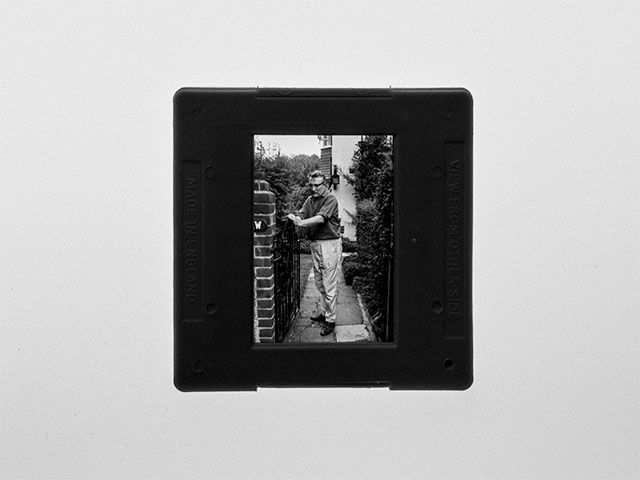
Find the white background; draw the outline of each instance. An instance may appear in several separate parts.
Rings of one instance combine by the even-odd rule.
[[[1,346],[1,478],[631,478],[640,476],[639,317],[639,11],[638,2],[533,2],[200,2],[180,3],[1,2],[0,208]],[[279,87],[467,87],[474,95],[474,274],[475,384],[465,392],[425,392],[347,389],[261,390],[257,392],[184,394],[172,386],[172,94],[181,86],[259,86]]]

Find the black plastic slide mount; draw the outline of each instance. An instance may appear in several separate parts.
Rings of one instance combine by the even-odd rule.
[[[174,98],[174,219],[175,253],[174,382],[180,390],[254,390],[259,386],[388,386],[393,389],[465,389],[472,383],[471,274],[472,170],[472,97],[466,89],[196,89],[179,89]],[[258,134],[394,134],[394,311],[394,344],[330,345],[257,345],[253,343],[253,313],[252,236],[251,232],[253,135]]]

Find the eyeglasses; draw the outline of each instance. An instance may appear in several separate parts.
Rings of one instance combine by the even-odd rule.
[[[310,184],[312,183],[308,184],[309,187],[313,189],[314,188],[318,188],[324,185],[324,183],[316,184]]]

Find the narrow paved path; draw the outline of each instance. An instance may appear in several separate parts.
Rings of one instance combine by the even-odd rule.
[[[313,269],[310,270],[304,291],[301,296],[301,302],[300,311],[294,320],[283,342],[304,343],[367,342],[373,342],[375,338],[370,328],[363,318],[363,314],[356,294],[351,286],[345,285],[342,270],[339,271],[339,282],[336,327],[333,333],[324,337],[320,335],[321,324],[311,321],[310,317],[315,315],[319,312],[320,294],[315,285]]]

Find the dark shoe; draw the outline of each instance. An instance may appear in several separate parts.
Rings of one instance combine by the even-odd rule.
[[[310,320],[315,321],[313,322],[325,323],[326,321],[324,314],[318,314],[320,315],[310,317]]]
[[[320,334],[321,336],[325,336],[330,334],[334,332],[335,326],[335,322],[325,322],[321,330]]]

